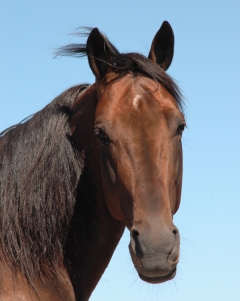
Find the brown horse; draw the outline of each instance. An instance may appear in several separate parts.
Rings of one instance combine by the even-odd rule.
[[[71,45],[61,49],[59,54],[87,55],[90,67],[96,77],[96,82],[92,85],[80,85],[67,90],[41,111],[28,120],[3,132],[0,139],[0,275],[0,301],[40,300],[45,301],[87,301],[106,268],[126,226],[130,232],[130,241],[129,248],[133,263],[141,279],[150,283],[160,283],[171,279],[175,276],[179,255],[180,238],[178,230],[173,223],[172,217],[179,207],[182,181],[182,153],[181,138],[185,123],[182,108],[181,94],[173,81],[165,72],[171,63],[173,55],[174,37],[170,25],[165,21],[154,38],[148,58],[136,53],[121,54],[95,27],[89,34],[86,45]]]

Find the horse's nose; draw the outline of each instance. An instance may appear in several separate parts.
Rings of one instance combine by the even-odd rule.
[[[132,257],[134,263],[136,263],[136,267],[139,273],[150,277],[154,277],[168,275],[171,271],[175,269],[178,262],[179,257],[179,253],[180,237],[179,232],[176,226],[171,223],[170,225],[164,225],[160,223],[154,225],[148,224],[145,228],[143,224],[137,226],[133,226],[130,232],[131,238],[130,246],[130,250]]]
[[[132,228],[130,232],[131,232],[130,237],[131,235],[131,245],[133,250],[136,255],[140,258],[144,255],[144,252],[147,246],[145,245],[147,245],[144,241],[144,234],[140,235],[140,234],[138,230],[134,228]],[[171,254],[174,248],[171,248],[171,242],[175,243],[175,239],[177,239],[178,241],[179,235],[179,231],[178,229],[174,224],[171,230],[169,231],[164,230],[160,232],[166,232],[164,233],[159,233],[159,239],[157,237],[153,238],[156,242],[153,244],[157,244],[157,239],[160,246],[161,242],[163,244],[167,244],[165,240],[169,240],[169,246],[172,250],[169,252],[167,252],[169,256]],[[150,234],[146,233],[146,239],[147,241],[149,237],[149,245],[153,245],[150,242]]]

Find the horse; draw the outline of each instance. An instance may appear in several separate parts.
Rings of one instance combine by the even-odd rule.
[[[96,28],[89,30],[86,44],[73,44],[60,48],[57,55],[87,56],[89,65],[95,77],[95,83],[77,85],[65,91],[40,111],[27,120],[2,132],[0,138],[0,300],[49,301],[87,301],[105,270],[126,227],[130,233],[129,250],[133,264],[140,278],[147,283],[156,284],[173,279],[176,274],[180,251],[180,237],[178,228],[173,224],[173,216],[179,208],[181,195],[183,162],[181,139],[185,124],[182,96],[180,90],[173,80],[166,72],[172,61],[174,49],[174,33],[169,23],[165,20],[153,39],[148,57],[135,53],[120,53],[112,43]]]

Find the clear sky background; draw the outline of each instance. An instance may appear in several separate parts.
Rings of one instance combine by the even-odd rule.
[[[105,273],[91,297],[91,301],[223,301],[240,300],[240,123],[240,0],[204,0],[200,1],[178,0],[123,0],[119,1],[101,0],[53,0],[31,1],[2,0],[0,12],[0,92],[0,131],[13,124],[17,123],[29,115],[41,109],[65,89],[76,84],[95,81],[85,59],[67,58],[53,59],[55,48],[73,42],[80,42],[79,38],[69,35],[79,26],[99,27],[121,52],[138,52],[147,55],[154,35],[164,20],[168,20],[172,26],[175,34],[175,55],[168,73],[175,79],[182,90],[186,100],[186,112],[188,127],[184,134],[183,142],[184,156],[184,175],[182,201],[174,220],[181,233],[181,256],[176,279],[161,285],[152,285],[145,283],[138,278],[128,253],[129,233],[126,231]]]

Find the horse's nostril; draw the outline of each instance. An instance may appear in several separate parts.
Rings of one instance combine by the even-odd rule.
[[[135,250],[134,250],[136,255],[139,257],[142,257],[143,254],[142,253],[138,237],[139,236],[139,232],[136,230],[131,230],[131,235],[135,245]]]
[[[139,236],[139,232],[136,230],[132,230],[131,233],[132,231],[131,235],[132,233],[132,239],[133,237],[134,241],[136,241],[138,236]]]
[[[179,234],[178,233],[178,231],[175,227],[174,230],[171,232],[175,235]]]

